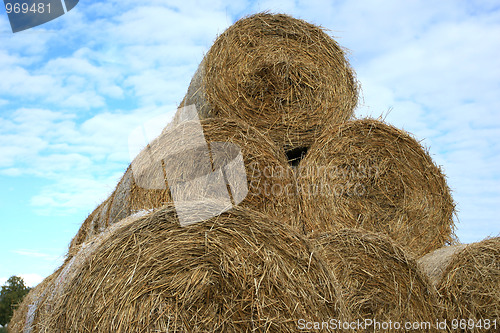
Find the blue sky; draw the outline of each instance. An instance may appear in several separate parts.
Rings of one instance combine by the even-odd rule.
[[[128,136],[135,127],[156,116],[174,112],[185,93],[190,80],[200,61],[216,37],[238,18],[264,10],[286,13],[327,28],[340,44],[350,50],[349,58],[362,86],[362,97],[356,116],[382,116],[389,122],[414,134],[429,150],[436,163],[443,167],[459,211],[458,236],[466,244],[500,233],[500,56],[500,7],[496,1],[385,1],[382,7],[379,1],[194,1],[190,0],[150,1],[109,0],[104,1],[81,1],[73,10],[49,23],[15,34],[11,32],[5,9],[0,11],[0,284],[12,275],[22,275],[31,286],[53,272],[60,264],[70,241],[87,215],[110,194],[129,163]]]

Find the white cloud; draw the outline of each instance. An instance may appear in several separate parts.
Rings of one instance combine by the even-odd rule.
[[[20,255],[50,261],[58,260],[59,257],[51,255],[37,251],[26,249],[21,249],[17,250],[13,250],[10,252]]]
[[[34,287],[44,280],[44,277],[38,274],[34,273],[28,273],[24,274],[21,274],[20,277],[23,278],[24,281],[26,286],[30,287]]]
[[[167,115],[167,119],[171,118],[176,108],[174,104],[169,106],[140,108],[128,113],[118,113],[105,112],[97,114],[82,123],[77,123],[75,115],[41,109],[19,109],[9,117],[0,118],[0,169],[0,173],[6,176],[30,175],[50,180],[50,184],[44,186],[40,192],[31,198],[30,202],[37,214],[44,215],[66,215],[74,213],[82,209],[91,211],[112,192],[122,175],[130,160],[128,148],[128,137],[133,129],[147,120],[162,114]]]
[[[43,281],[44,277],[38,274],[34,273],[29,273],[25,274],[20,274],[19,277],[23,278],[24,284],[28,287],[34,287],[38,284]],[[0,277],[0,287],[5,285],[6,281],[7,283],[8,278]]]
[[[90,211],[107,198],[112,193],[122,174],[117,172],[108,177],[100,177],[93,175],[78,174],[73,176],[65,175],[61,180],[49,185],[45,186],[40,193],[31,198],[31,204],[37,214],[47,216],[54,216],[67,215],[78,212],[80,210],[85,209]]]

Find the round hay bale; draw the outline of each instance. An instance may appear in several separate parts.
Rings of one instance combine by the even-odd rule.
[[[181,106],[195,104],[201,119],[213,117],[241,119],[271,137],[278,146],[287,150],[302,147],[309,147],[315,140],[326,124],[344,122],[352,116],[358,99],[358,86],[355,75],[346,58],[345,51],[322,28],[301,20],[282,14],[259,13],[239,20],[218,37],[204,58],[193,78]]]
[[[70,259],[79,249],[79,246],[85,242],[90,240],[104,231],[110,223],[107,221],[112,220],[116,220],[109,214],[110,204],[113,200],[113,194],[110,196],[96,208],[84,221],[73,239],[71,240],[66,260]]]
[[[422,257],[418,259],[418,263],[420,266],[423,272],[427,275],[434,286],[437,286],[441,280],[444,271],[450,262],[457,253],[462,250],[468,245],[465,244],[457,244],[459,245],[446,246],[429,253]]]
[[[344,320],[348,318],[335,278],[320,259],[313,252],[307,240],[285,225],[256,212],[237,207],[209,220],[184,227],[180,226],[173,207],[168,205],[160,210],[108,232],[106,237],[85,260],[75,264],[73,273],[66,276],[65,291],[53,299],[52,311],[47,313],[43,325],[48,331],[57,332],[171,332],[297,332],[297,319],[318,320],[333,318]]]
[[[449,318],[467,321],[465,332],[498,332],[500,325],[500,236],[468,245],[463,249],[455,253],[444,270],[441,280],[437,285],[438,290],[446,306]],[[476,324],[481,320],[483,327],[468,327],[472,321]],[[491,324],[489,329],[484,326],[485,320],[489,320]],[[492,326],[495,319],[497,326]]]
[[[361,320],[368,319],[386,323],[390,322],[399,322],[402,326],[407,322],[431,322],[433,325],[440,315],[440,311],[436,292],[425,275],[420,272],[416,262],[408,255],[404,249],[386,235],[369,232],[365,230],[342,229],[336,232],[319,234],[313,238],[318,252],[325,258],[330,268],[338,279],[344,291],[343,298],[349,312],[357,319]],[[365,331],[392,331],[391,329],[383,330],[374,326],[367,326]],[[394,331],[402,331],[393,325]]]
[[[107,221],[106,226],[108,226],[124,219],[132,214],[131,208],[130,197],[130,189],[133,183],[133,173],[130,166],[129,166],[122,177],[111,196],[111,201],[107,215]]]
[[[300,163],[298,171],[298,184],[308,232],[336,230],[343,227],[354,228],[362,228],[370,231],[386,233],[418,257],[442,246],[454,242],[454,204],[442,170],[434,164],[428,152],[408,133],[383,122],[372,119],[360,119],[335,126],[325,132]]]

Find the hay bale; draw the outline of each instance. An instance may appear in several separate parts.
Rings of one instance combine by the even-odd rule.
[[[338,279],[344,291],[343,297],[349,312],[357,319],[363,320],[368,319],[380,322],[398,322],[403,325],[407,322],[430,322],[434,324],[441,311],[438,304],[436,292],[425,275],[420,272],[414,259],[408,255],[404,249],[386,235],[369,232],[359,229],[342,229],[336,232],[319,234],[312,238],[316,245],[317,251],[325,258],[330,268]],[[375,326],[368,326],[365,331],[372,332]],[[379,329],[374,331],[393,331]]]
[[[447,265],[437,286],[438,291],[447,307],[448,318],[467,321],[465,332],[498,332],[500,325],[500,237],[484,239],[483,241],[467,245],[464,249],[455,253]],[[477,324],[480,319],[484,326],[485,320],[496,321],[496,327],[492,326],[488,329],[478,327],[474,328],[469,327],[468,319]]]
[[[106,215],[102,213],[104,207],[106,206],[107,200],[106,200],[95,209],[89,214],[82,224],[77,233],[70,242],[68,254],[70,257],[75,254],[80,245],[91,238],[96,235],[96,229],[99,230],[99,225],[105,225],[104,218],[101,218],[101,216]]]
[[[133,173],[130,166],[129,166],[120,180],[111,196],[111,201],[107,215],[107,220],[106,227],[124,219],[132,214],[131,208],[131,204],[130,189],[133,183]]]
[[[446,246],[429,253],[422,257],[418,259],[418,263],[420,266],[422,271],[427,275],[434,286],[437,286],[441,280],[444,271],[450,262],[457,253],[462,250],[468,245],[465,244],[456,244],[458,245]]]
[[[315,140],[326,124],[343,122],[351,117],[358,100],[358,85],[355,79],[355,75],[346,58],[345,51],[322,28],[298,19],[282,14],[259,13],[239,20],[218,37],[201,63],[191,82],[182,105],[196,105],[201,119],[213,117],[228,118],[236,118],[244,121],[270,136],[275,143],[286,150],[302,147],[309,147]]]
[[[326,318],[337,318],[342,321],[348,318],[335,278],[311,249],[309,243],[296,232],[279,222],[247,209],[237,207],[207,221],[183,227],[179,225],[174,208],[167,206],[132,223],[115,227],[85,260],[75,263],[72,274],[67,274],[64,292],[53,298],[52,311],[47,312],[43,324],[46,330],[54,332],[153,332],[157,331],[188,332],[296,332],[298,319],[322,320]]]
[[[298,185],[303,204],[302,211],[308,224],[306,228],[308,232],[327,231],[346,227],[386,233],[418,257],[442,246],[454,242],[454,204],[442,170],[434,164],[428,152],[408,133],[383,122],[372,119],[360,119],[335,126],[325,132],[300,163],[298,171]]]

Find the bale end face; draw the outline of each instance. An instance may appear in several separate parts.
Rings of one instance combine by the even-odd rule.
[[[426,150],[409,134],[392,126],[373,119],[361,119],[334,126],[325,132],[310,150],[299,166],[298,177],[298,184],[304,208],[305,221],[309,221],[308,232],[335,230],[344,227],[359,228],[388,234],[418,257],[454,241],[454,224],[453,219],[454,205],[444,174],[433,162]]]
[[[359,229],[342,229],[336,232],[319,234],[312,238],[316,245],[317,250],[325,259],[333,273],[339,280],[344,292],[343,297],[349,312],[357,319],[374,319],[380,322],[397,321],[401,323],[408,322],[435,322],[442,314],[438,303],[436,291],[425,275],[420,272],[416,263],[401,247],[386,235],[374,233]],[[369,332],[374,327],[368,327]]]

